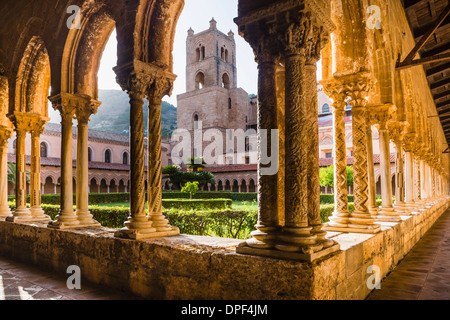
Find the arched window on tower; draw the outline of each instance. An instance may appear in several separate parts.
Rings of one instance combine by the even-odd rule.
[[[128,165],[128,152],[124,152],[123,155],[123,163],[124,165]]]
[[[194,130],[197,130],[199,127],[199,118],[198,114],[195,114],[193,118],[194,124]]]
[[[228,100],[228,108],[231,109],[232,109],[232,101],[230,97]]]
[[[90,147],[88,147],[88,162],[92,162],[92,148]]]
[[[230,89],[230,79],[228,75],[228,74],[225,73],[222,78],[222,87],[228,89]]]
[[[329,114],[330,112],[330,108],[329,104],[324,104],[322,107],[322,114]]]
[[[40,145],[40,157],[43,158],[47,158],[48,156],[48,147],[46,143],[45,142],[41,142]]]
[[[223,46],[221,49],[221,59],[224,60],[225,60],[225,50]]]
[[[196,51],[196,60],[197,62],[200,61],[201,55],[200,48],[197,48]]]
[[[206,51],[204,46],[202,46],[201,49],[201,60],[204,60],[205,59]]]
[[[203,73],[201,72],[200,72],[196,75],[195,82],[195,87],[196,89],[200,89],[204,88],[205,84],[205,77]]]
[[[112,153],[111,155],[111,150],[107,149],[104,154],[104,162],[107,163],[111,163]]]
[[[224,60],[228,63],[229,63],[228,52],[227,48],[226,50],[225,48],[225,55]]]

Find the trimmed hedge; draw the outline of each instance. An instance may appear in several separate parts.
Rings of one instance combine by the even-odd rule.
[[[196,210],[170,209],[163,208],[163,213],[166,217],[171,225],[180,228],[180,233],[185,234],[224,237],[242,239],[248,239],[257,222],[257,209],[239,210],[233,210],[230,208],[224,210],[214,209]],[[101,223],[102,226],[112,228],[122,228],[130,213],[129,208],[119,207],[106,207],[90,205],[89,209],[94,219]],[[320,208],[321,219],[323,223],[327,222],[334,209],[334,204],[323,204]],[[60,209],[60,205],[42,204],[42,209],[54,220],[58,214]],[[354,212],[354,204],[349,202],[349,211]],[[8,202],[12,211],[15,207],[15,202]],[[381,206],[381,200],[377,199],[376,205]],[[224,199],[230,202],[230,199]]]
[[[213,191],[209,192],[205,191],[198,191],[193,197],[193,199],[212,199],[221,198],[230,199],[234,201],[250,201],[257,200],[257,192],[251,193],[239,193],[227,191],[217,191],[219,192]],[[179,191],[163,191],[162,196],[163,199],[186,199],[190,198],[189,193],[183,193]]]
[[[232,204],[232,199],[192,199],[194,200],[186,199],[162,199],[162,206],[167,209],[195,210],[214,209],[222,209],[231,208]]]

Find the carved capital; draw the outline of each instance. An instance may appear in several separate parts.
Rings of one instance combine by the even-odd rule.
[[[342,83],[334,79],[329,79],[331,80],[324,80],[320,81],[320,83],[323,87],[325,93],[329,98],[333,100],[333,102],[332,106],[334,111],[342,111],[345,109],[347,96],[346,92]]]
[[[13,129],[11,127],[7,126],[0,125],[0,147],[3,147],[7,145],[7,142],[10,137],[11,139],[11,137],[13,133]]]
[[[320,52],[327,42],[330,34],[335,28],[330,18],[331,14],[329,2],[322,0],[301,1],[297,0],[285,0],[283,1],[277,1],[270,5],[262,7],[246,14],[235,19],[236,24],[239,26],[239,32],[252,47],[255,53],[256,59],[259,63],[270,62],[278,59],[283,52],[285,56],[296,55],[301,55],[305,57],[307,64],[314,64],[320,57]]]
[[[39,114],[29,113],[15,112],[10,118],[11,122],[13,123],[16,131],[33,132],[43,133],[46,124],[50,119]]]
[[[384,104],[386,105],[378,105],[374,106],[372,105],[367,108],[367,111],[370,112],[371,116],[373,119],[374,124],[379,128],[383,129],[387,129],[388,123],[392,120],[392,116],[394,113],[396,109],[394,105],[388,104]]]
[[[155,105],[161,105],[163,97],[167,95],[171,95],[173,89],[173,85],[175,78],[173,74],[165,73],[167,74],[155,75],[151,85],[148,90],[149,106],[152,104]]]
[[[117,76],[116,79],[118,83],[124,91],[127,91],[131,99],[136,99],[143,100],[145,96],[149,96],[152,100],[155,97],[161,101],[164,95],[171,95],[173,87],[173,83],[176,78],[174,74],[168,72],[167,67],[161,66],[154,63],[145,63],[136,59],[134,62],[126,65],[114,68]]]
[[[364,71],[356,74],[346,75],[335,75],[335,78],[341,81],[344,85],[344,90],[351,99],[349,103],[353,109],[355,109],[367,106],[368,102],[367,98],[375,83],[370,73]]]
[[[83,106],[78,106],[75,111],[75,117],[79,124],[86,124],[90,121],[90,116],[96,114],[98,109],[101,104],[101,102],[96,100],[91,99],[87,99],[89,100],[86,100],[86,104]]]

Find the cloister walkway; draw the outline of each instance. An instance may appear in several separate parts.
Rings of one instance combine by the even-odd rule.
[[[450,300],[450,210],[447,210],[437,221],[399,264],[381,283],[381,289],[375,290],[368,296],[367,300]]]
[[[138,297],[109,288],[102,287],[98,285],[88,284],[82,280],[80,290],[75,289],[71,290],[67,288],[66,282],[67,278],[62,275],[51,272],[46,272],[31,266],[4,258],[0,256],[0,300],[121,300],[140,299]],[[68,273],[67,277],[71,276]]]

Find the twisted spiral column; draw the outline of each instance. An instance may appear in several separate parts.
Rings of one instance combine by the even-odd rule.
[[[333,101],[332,107],[333,115],[333,124],[334,144],[333,148],[334,156],[334,201],[335,205],[333,214],[330,218],[330,223],[328,223],[327,228],[332,227],[339,227],[343,228],[347,227],[350,222],[349,218],[350,214],[348,210],[348,196],[347,173],[347,153],[345,137],[345,108],[346,104],[345,100],[347,96],[343,91],[343,85],[333,79],[331,82],[321,81],[325,92]]]
[[[161,143],[161,105],[163,95],[169,90],[172,85],[165,79],[155,79],[154,85],[149,95],[148,138],[148,197],[149,219],[157,232],[171,231],[173,228],[169,226],[168,221],[164,216],[162,212],[162,166]]]
[[[137,238],[141,235],[156,232],[148,218],[145,211],[145,179],[144,156],[144,138],[143,103],[144,94],[140,92],[129,91],[130,103],[130,215],[127,222],[125,222],[125,228],[121,230],[123,232],[116,235],[133,238]]]
[[[367,101],[365,97],[370,89],[371,83],[369,79],[364,75],[357,75],[347,85],[348,94],[351,98],[352,111],[353,117],[352,121],[353,139],[353,145],[354,197],[354,211],[349,219],[351,224],[348,226],[355,230],[355,232],[372,233],[379,232],[381,229],[379,224],[375,224],[373,219],[370,214],[368,207],[369,200],[368,193],[368,184],[367,137],[366,132],[367,128],[366,107]]]

